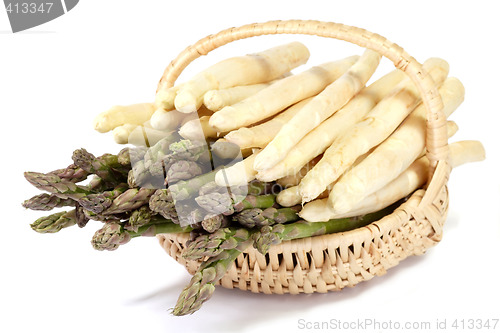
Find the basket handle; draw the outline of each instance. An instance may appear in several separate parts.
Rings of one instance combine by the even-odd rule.
[[[324,22],[309,20],[284,20],[250,24],[239,27],[235,27],[223,30],[216,34],[207,36],[184,50],[166,67],[157,89],[171,88],[180,74],[193,60],[233,41],[262,35],[281,34],[296,34],[313,35],[338,39],[353,43],[359,46],[373,50],[392,61],[397,68],[405,72],[418,88],[427,111],[426,148],[430,164],[429,177],[430,182],[438,163],[442,162],[441,172],[445,172],[445,180],[451,170],[447,162],[448,154],[448,146],[446,128],[446,118],[442,111],[443,105],[441,97],[431,77],[422,69],[422,65],[418,62],[398,45],[379,35],[360,28],[331,22]],[[435,189],[437,190],[441,184],[436,184]]]

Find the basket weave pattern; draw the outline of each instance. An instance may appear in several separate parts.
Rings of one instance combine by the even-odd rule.
[[[448,212],[448,191],[446,186],[451,169],[447,160],[448,150],[445,115],[441,112],[442,100],[433,81],[418,62],[400,47],[381,36],[359,28],[328,22],[290,20],[259,23],[228,29],[202,39],[186,49],[167,66],[158,88],[171,87],[184,68],[196,58],[232,41],[250,37],[271,34],[307,34],[344,40],[376,51],[392,61],[396,67],[404,71],[412,80],[419,90],[427,110],[426,148],[431,167],[429,181],[425,189],[418,190],[391,214],[367,226],[346,232],[289,241],[271,247],[268,254],[264,256],[253,248],[248,248],[237,259],[235,263],[219,283],[224,287],[269,294],[326,292],[354,286],[358,283],[382,274],[408,256],[424,254],[426,250],[439,242],[442,237],[442,228]],[[194,274],[201,261],[186,261],[181,255],[189,236],[185,234],[162,234],[157,236],[162,247],[177,261],[186,267],[189,273]]]

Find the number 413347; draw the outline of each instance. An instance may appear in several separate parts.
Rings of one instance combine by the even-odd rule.
[[[452,327],[455,329],[470,329],[475,330],[486,329],[486,330],[490,329],[495,330],[498,324],[499,320],[498,318],[494,319],[455,319],[452,323]]]
[[[31,3],[26,2],[22,3],[9,3],[7,7],[6,6],[6,10],[9,14],[12,13],[19,14],[19,13],[23,14],[46,13],[50,13],[50,11],[53,5],[53,3],[49,3],[51,2],[36,4],[38,3]]]

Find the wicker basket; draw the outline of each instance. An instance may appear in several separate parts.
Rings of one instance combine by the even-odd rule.
[[[160,82],[161,87],[171,87],[184,68],[196,58],[230,42],[249,37],[272,34],[304,34],[341,39],[378,52],[393,62],[396,68],[403,70],[417,86],[427,110],[426,148],[431,167],[429,181],[425,188],[417,191],[391,214],[367,226],[346,232],[289,241],[272,247],[265,256],[253,248],[248,248],[237,258],[236,263],[219,283],[224,287],[271,294],[327,292],[353,286],[360,282],[385,273],[387,269],[393,267],[408,256],[424,254],[426,250],[441,240],[443,226],[448,210],[448,192],[446,186],[451,169],[448,162],[448,147],[446,129],[446,119],[442,111],[442,100],[432,79],[422,69],[422,65],[400,47],[381,36],[359,28],[328,22],[290,20],[252,24],[228,29],[202,39],[186,49],[168,65]],[[160,234],[158,238],[162,247],[193,275],[199,265],[200,261],[187,261],[181,257],[181,253],[189,236],[185,234]]]

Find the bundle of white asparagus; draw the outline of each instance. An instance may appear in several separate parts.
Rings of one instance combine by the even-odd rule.
[[[334,218],[357,216],[382,209],[407,196],[427,182],[429,163],[425,155],[426,110],[416,87],[402,71],[396,69],[371,82],[382,57],[374,51],[366,50],[359,56],[354,56],[317,65],[296,73],[291,72],[310,58],[308,49],[297,41],[253,54],[226,59],[206,69],[187,81],[170,88],[159,87],[154,102],[116,107],[99,115],[95,121],[95,129],[101,132],[112,131],[116,142],[150,146],[174,132],[189,140],[208,140],[234,143],[244,152],[244,160],[218,171],[214,179],[219,186],[231,186],[245,184],[255,179],[267,182],[275,181],[287,188],[278,194],[277,201],[283,207],[303,204],[299,216],[308,221],[324,221]],[[444,105],[444,113],[448,118],[464,100],[464,87],[457,78],[448,77],[449,65],[444,59],[431,58],[423,63],[423,68],[432,78],[439,89]],[[485,159],[485,152],[479,141],[463,141],[450,144],[450,164],[455,167],[464,163]],[[457,125],[448,119],[448,138],[457,131]]]

